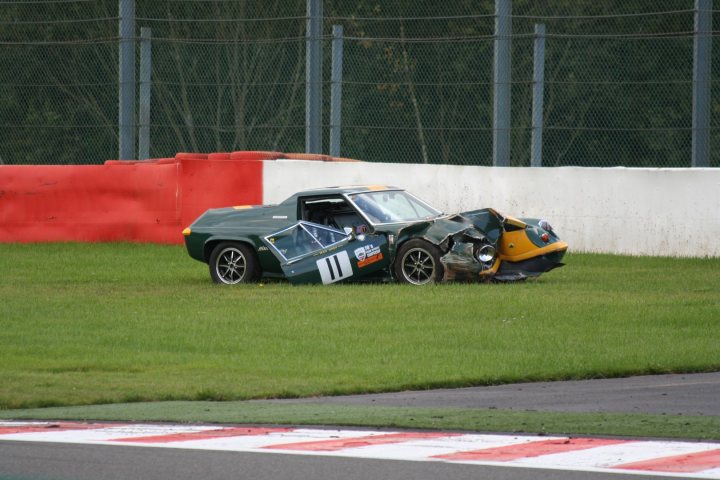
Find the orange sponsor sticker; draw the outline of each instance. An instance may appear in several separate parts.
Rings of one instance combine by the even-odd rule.
[[[383,257],[382,253],[376,253],[378,254],[368,257],[367,257],[363,260],[358,262],[357,267],[362,268],[366,266],[379,261],[383,259]]]

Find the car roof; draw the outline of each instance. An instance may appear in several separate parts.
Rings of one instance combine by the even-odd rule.
[[[351,194],[368,192],[379,191],[403,190],[397,187],[382,185],[358,185],[354,186],[341,186],[327,187],[303,191],[299,192],[294,195],[295,197],[306,196],[320,196],[338,194]]]

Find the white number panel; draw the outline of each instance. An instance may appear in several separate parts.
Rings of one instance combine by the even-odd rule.
[[[339,252],[330,256],[317,260],[316,263],[321,276],[322,284],[328,284],[333,283],[347,278],[353,276],[352,268],[347,251],[339,251]]]

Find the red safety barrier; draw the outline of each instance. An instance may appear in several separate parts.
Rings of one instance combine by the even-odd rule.
[[[342,157],[335,157],[327,155],[321,154],[295,153],[287,153],[285,158],[291,159],[302,160],[316,161],[331,162],[360,162],[360,160]]]
[[[280,152],[266,151],[238,151],[230,153],[230,159],[235,160],[273,160],[287,158],[284,154]]]
[[[178,153],[175,157],[144,160],[107,160],[104,165],[90,166],[0,166],[0,242],[105,241],[126,241],[164,243],[183,243],[181,231],[207,209],[238,205],[261,204],[263,200],[263,160],[294,158],[327,161],[355,161],[316,154],[286,154],[268,151],[239,151],[230,153]]]
[[[174,158],[160,158],[156,159],[136,160],[106,160],[103,165],[117,165],[124,166],[140,164],[144,165],[153,164],[171,164],[178,163],[179,160],[173,157]]]
[[[333,162],[363,162],[360,160],[354,159],[346,157],[329,157],[332,158],[328,161]]]
[[[183,241],[181,231],[207,209],[242,204],[262,204],[262,162],[191,159],[169,159],[137,162],[109,161],[103,166],[0,166],[0,242],[105,241],[127,241],[177,244]]]
[[[199,160],[183,160],[182,165],[182,173],[180,187],[182,201],[181,212],[181,229],[190,225],[192,221],[209,208],[217,208],[231,206],[255,204],[261,204],[263,199],[263,163],[255,161]]]
[[[183,160],[190,159],[194,160],[201,159],[206,159],[208,158],[208,154],[198,153],[180,152],[176,154],[175,158],[178,160]]]
[[[320,161],[330,161],[331,157],[327,155],[322,154],[306,153],[287,153],[288,158],[301,160]]]
[[[112,165],[97,166],[0,166],[0,242],[97,241],[127,241],[169,243],[177,243],[179,222],[178,198],[173,194],[179,181],[180,165],[137,164],[120,166]]]

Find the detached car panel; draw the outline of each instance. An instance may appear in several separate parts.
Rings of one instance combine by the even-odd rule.
[[[402,189],[382,186],[331,187],[330,188],[299,192],[278,205],[235,207],[209,210],[183,231],[190,257],[208,264],[211,277],[216,283],[233,284],[256,280],[262,276],[287,278],[291,283],[333,283],[367,280],[392,280],[419,285],[448,280],[516,281],[537,276],[560,266],[568,245],[560,240],[548,222],[540,219],[515,219],[488,208],[447,215],[430,206]]]

